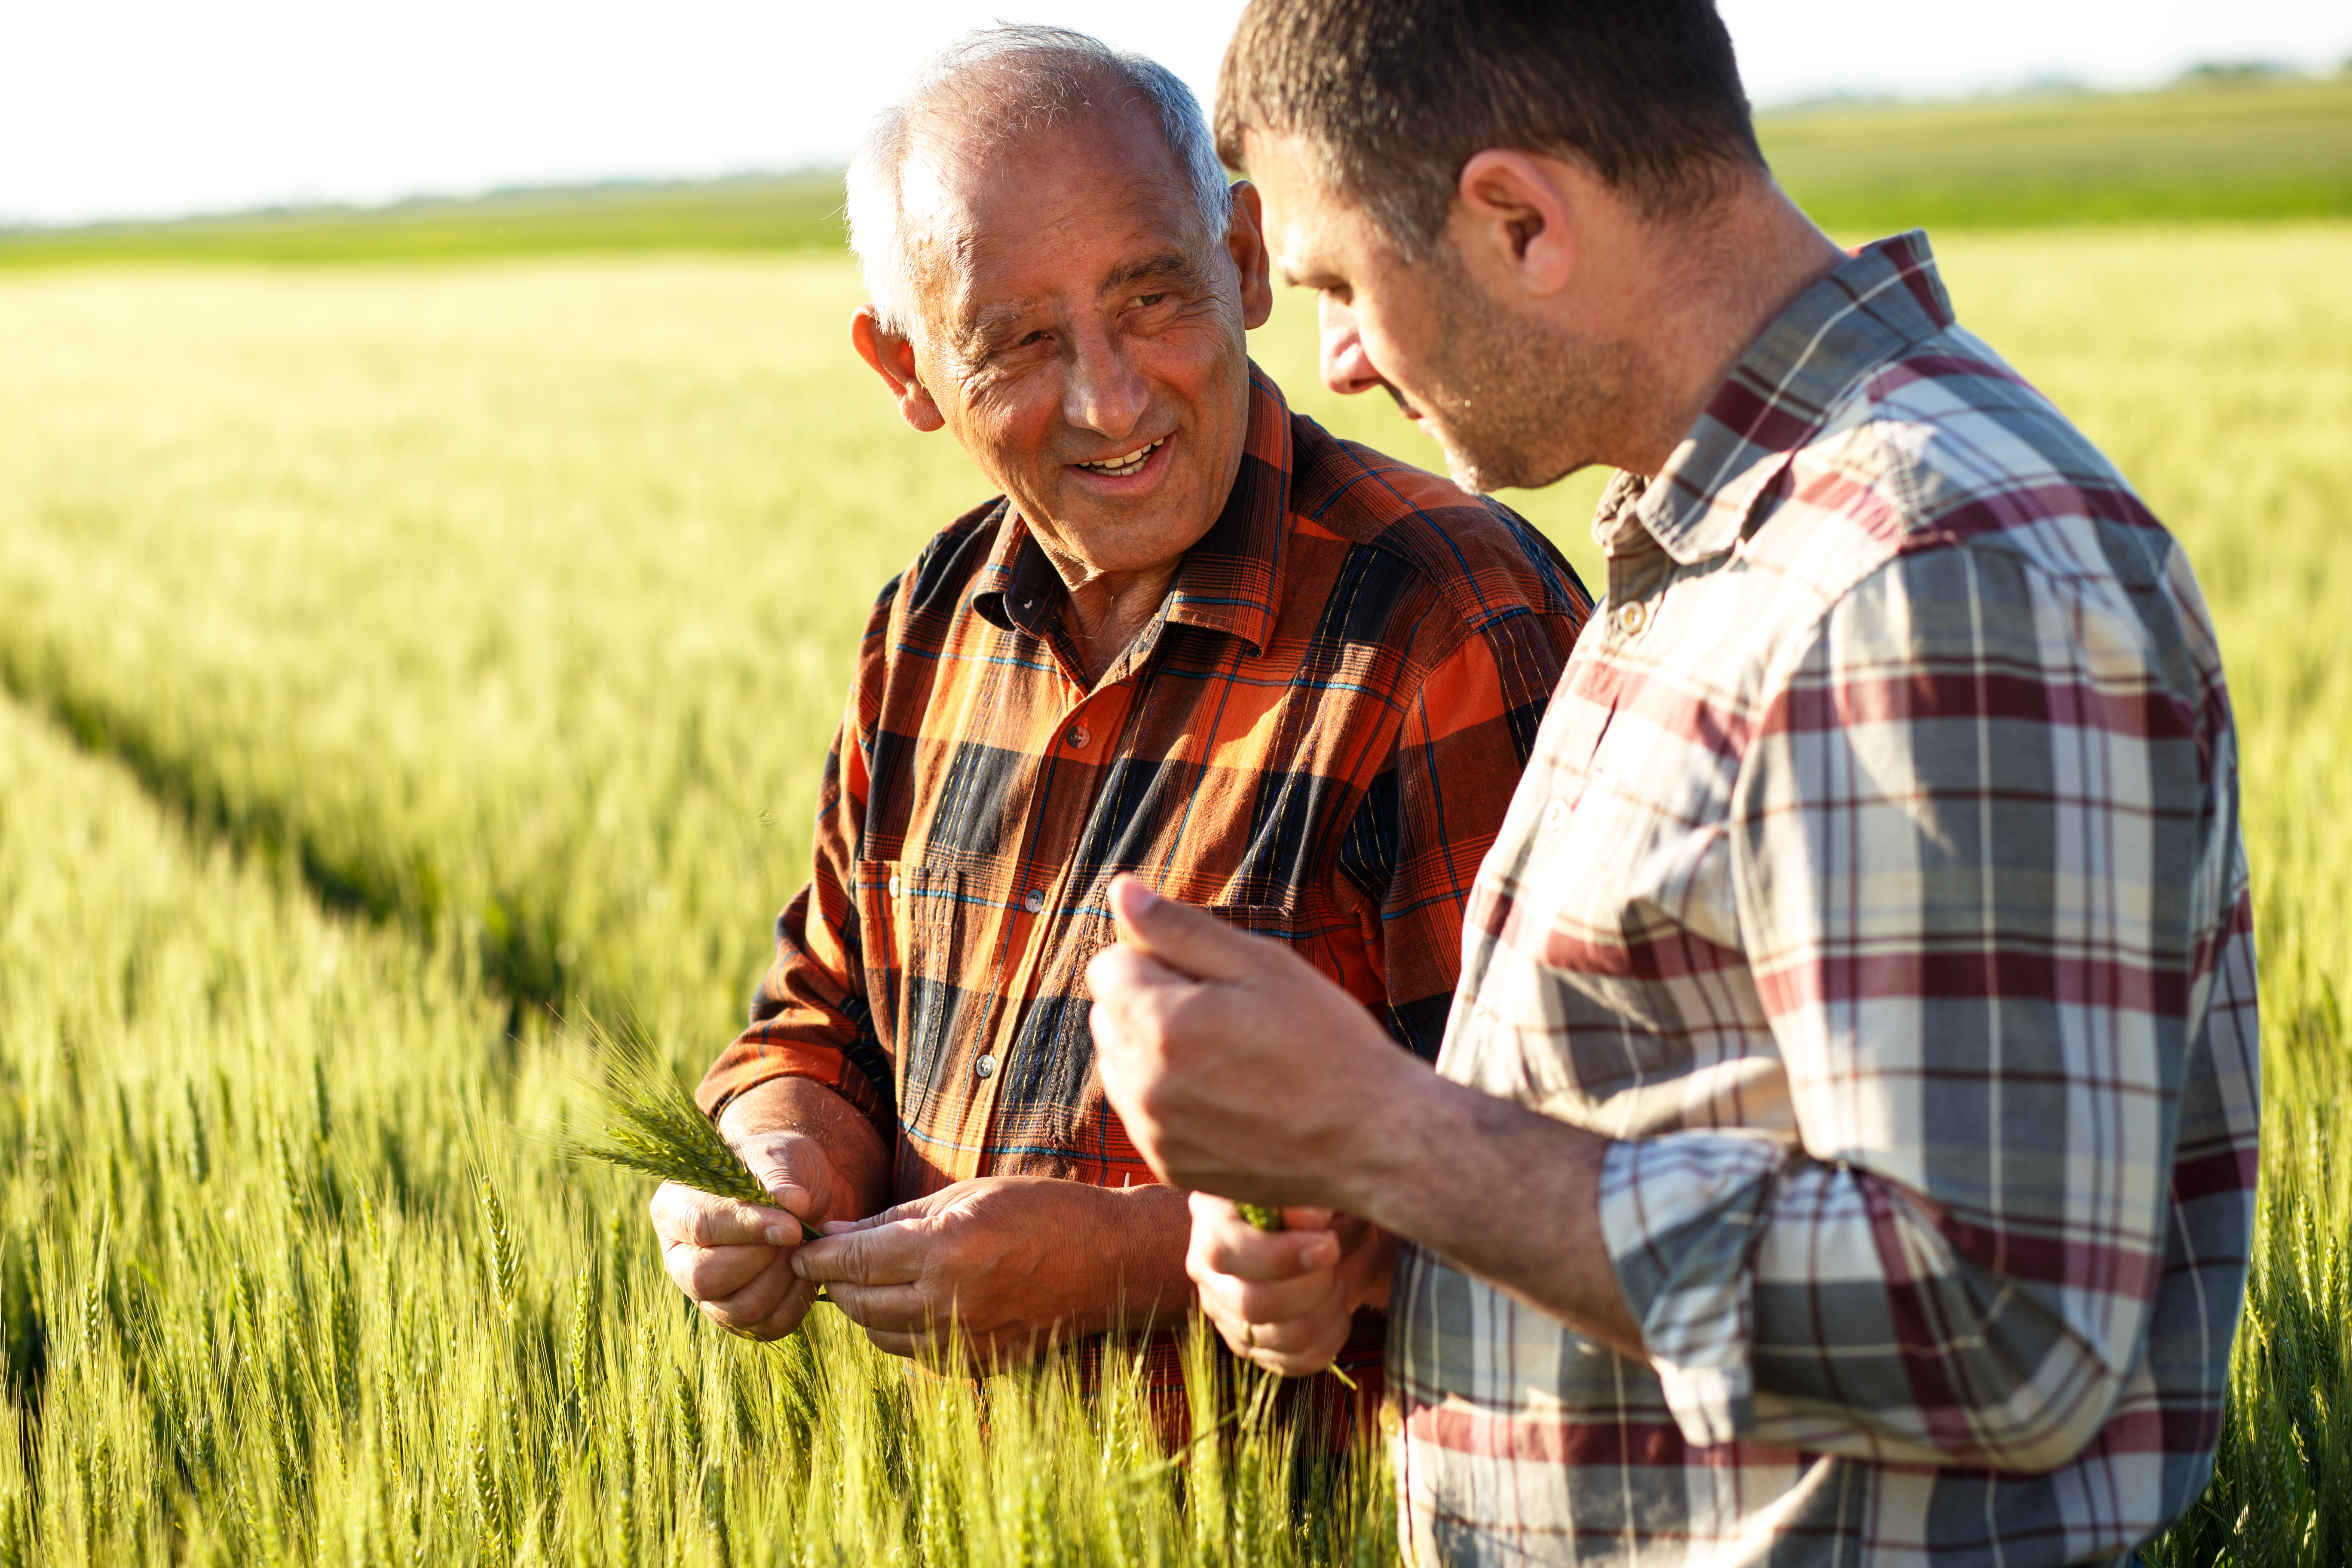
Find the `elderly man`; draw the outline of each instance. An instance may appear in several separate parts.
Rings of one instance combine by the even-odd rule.
[[[885,1350],[929,1355],[952,1332],[970,1353],[1002,1363],[1046,1343],[1174,1320],[1190,1307],[1185,1196],[1156,1184],[1098,1089],[1081,977],[1112,934],[1105,889],[1122,871],[1288,945],[1405,1055],[1433,1056],[1457,973],[1463,896],[1496,829],[1587,602],[1559,555],[1509,511],[1334,437],[1288,410],[1247,359],[1244,334],[1272,306],[1255,192],[1229,185],[1191,94],[1162,68],[1058,30],[1004,28],[975,36],[942,56],[878,127],[851,172],[851,223],[874,302],[856,313],[852,339],[917,431],[948,430],[1003,493],[945,527],[877,601],[820,795],[813,879],[778,920],[778,948],[745,1031],[710,1068],[700,1100],[776,1197],[776,1208],[737,1207],[670,1185],[653,1203],[671,1276],[714,1321],[763,1338],[791,1331],[819,1286]],[[1350,1353],[1377,1373],[1377,1332]],[[801,1246],[802,1217],[826,1234]]]
[[[1363,1303],[1390,1305],[1407,1549],[1423,1562],[2044,1563],[2114,1561],[2187,1509],[2210,1474],[2243,1283],[2256,1162],[2256,1001],[2234,739],[2214,636],[2186,561],[2110,463],[1955,319],[1923,234],[1842,253],[1776,189],[1755,143],[1727,37],[1707,0],[1532,5],[1498,0],[1255,0],[1230,50],[1219,94],[1221,146],[1260,182],[1276,265],[1323,297],[1326,378],[1344,391],[1385,384],[1426,418],[1469,483],[1540,483],[1596,460],[1621,468],[1593,525],[1611,574],[1471,901],[1463,983],[1436,1071],[1386,1047],[1350,1005],[1288,955],[1127,883],[1112,889],[1129,943],[1096,962],[1097,1038],[1110,1099],[1170,1180],[1293,1210],[1291,1232],[1262,1235],[1220,1199],[1195,1198],[1194,1262],[1205,1305],[1236,1348],[1286,1372],[1321,1366]]]

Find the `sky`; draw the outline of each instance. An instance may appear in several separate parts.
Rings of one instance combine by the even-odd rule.
[[[997,17],[1072,25],[1163,60],[1206,97],[1241,0],[1111,5],[1095,0],[0,0],[0,222],[51,224],[315,202],[377,203],[418,194],[465,195],[506,185],[713,175],[840,163],[868,119],[932,47]],[[1843,91],[1947,98],[2061,77],[2106,88],[2155,84],[2201,60],[2260,60],[2325,69],[2352,58],[2352,4],[2338,0],[1992,0],[1937,6],[1906,0],[1721,0],[1752,100],[1767,107]]]

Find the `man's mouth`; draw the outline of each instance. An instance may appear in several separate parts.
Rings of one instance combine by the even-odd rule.
[[[1106,459],[1076,463],[1074,467],[1114,477],[1127,477],[1139,472],[1154,451],[1163,445],[1167,437],[1162,437],[1128,454]]]

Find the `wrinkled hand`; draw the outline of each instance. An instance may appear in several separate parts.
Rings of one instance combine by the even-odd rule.
[[[815,1297],[815,1286],[793,1272],[792,1259],[803,1242],[802,1218],[820,1223],[833,1200],[832,1170],[821,1144],[795,1131],[754,1132],[737,1142],[738,1152],[776,1201],[771,1207],[718,1197],[676,1183],[664,1183],[650,1203],[652,1220],[661,1242],[665,1267],[674,1282],[712,1321],[732,1332],[761,1340],[781,1339],[797,1328]]]
[[[1121,942],[1096,956],[1089,968],[1092,1032],[1104,1089],[1135,1145],[1165,1181],[1247,1201],[1360,1209],[1343,1186],[1365,1163],[1364,1134],[1378,1110],[1407,1102],[1434,1074],[1416,1058],[1398,1048],[1365,1007],[1282,942],[1241,932],[1201,910],[1160,898],[1133,878],[1121,877],[1109,889]]]
[[[1230,1200],[1197,1192],[1191,1195],[1192,1234],[1186,1263],[1204,1312],[1234,1354],[1287,1376],[1309,1375],[1328,1367],[1350,1334],[1354,1311],[1362,1305],[1386,1306],[1393,1264],[1394,1239],[1363,1220],[1320,1208],[1293,1207],[1285,1210],[1286,1230],[1263,1232],[1248,1223]]]
[[[831,1300],[884,1352],[937,1363],[956,1357],[984,1369],[1019,1364],[1042,1353],[1056,1332],[1064,1342],[1152,1313],[1171,1314],[1182,1292],[1183,1194],[1151,1186],[1118,1191],[1043,1176],[970,1179],[866,1219],[825,1226],[824,1236],[799,1249],[791,1266],[805,1283],[824,1282]]]

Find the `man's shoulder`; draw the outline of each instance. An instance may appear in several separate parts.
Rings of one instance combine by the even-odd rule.
[[[1474,628],[1500,616],[1530,614],[1562,616],[1580,624],[1591,598],[1559,550],[1527,521],[1498,501],[1464,490],[1447,479],[1328,433],[1309,417],[1295,414],[1290,509],[1301,525],[1393,562],[1413,588]]]
[[[1789,460],[1771,518],[1742,549],[1751,560],[1777,558],[1828,597],[1900,558],[1949,549],[1998,551],[2021,555],[2044,574],[2080,580],[2106,579],[2144,589],[2163,574],[2175,550],[2171,538],[2116,467],[2066,416],[1981,341],[1956,325],[1919,342],[1859,376]]]
[[[904,602],[911,611],[953,604],[991,560],[1005,514],[1006,500],[1000,495],[976,505],[934,533],[905,569],[884,586],[880,600]]]

